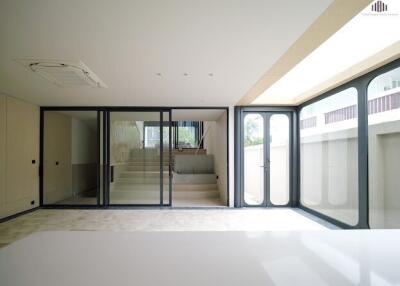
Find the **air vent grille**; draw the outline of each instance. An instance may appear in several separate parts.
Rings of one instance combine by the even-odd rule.
[[[48,80],[56,85],[60,87],[82,87],[86,86],[101,87],[107,87],[86,65],[81,62],[60,61],[54,60],[34,60],[17,60],[31,71],[36,73],[42,77]]]

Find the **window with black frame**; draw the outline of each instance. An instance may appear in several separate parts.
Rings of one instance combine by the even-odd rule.
[[[145,122],[143,128],[144,139],[143,146],[146,148],[155,148],[159,146],[160,134],[160,126],[159,122]],[[164,122],[163,135],[163,142],[164,146],[168,145],[169,143],[169,137],[168,122]],[[173,128],[171,132],[174,132]]]
[[[186,149],[197,148],[202,145],[201,139],[203,132],[203,122],[195,121],[173,121],[174,130],[173,134],[175,134],[174,139],[174,145],[176,149]]]
[[[203,134],[203,122],[197,121],[173,121],[172,124],[171,134],[173,139],[172,142],[172,148],[179,149],[195,149],[199,147],[199,145],[201,149],[202,145],[201,139]],[[160,127],[158,122],[145,122],[143,128],[144,140],[143,145],[147,148],[154,148],[159,145],[160,131]],[[167,145],[169,141],[169,133],[168,128],[163,128],[163,139],[164,145]],[[168,122],[164,122],[165,126],[163,127],[168,127]]]

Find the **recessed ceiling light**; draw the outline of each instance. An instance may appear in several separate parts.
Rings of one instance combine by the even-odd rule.
[[[212,73],[207,74],[211,77],[215,75]]]

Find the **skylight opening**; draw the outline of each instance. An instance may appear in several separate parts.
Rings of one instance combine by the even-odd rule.
[[[386,0],[384,3],[388,10],[379,12],[374,11],[375,3],[383,1],[377,1],[373,2],[310,54],[279,80],[252,102],[254,104],[264,104],[272,102],[281,101],[285,103],[291,102],[295,102],[297,98],[306,92],[330,79],[388,47],[400,41],[400,1],[396,0]]]

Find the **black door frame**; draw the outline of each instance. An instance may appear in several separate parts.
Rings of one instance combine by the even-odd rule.
[[[102,152],[103,161],[106,155],[105,148],[107,144],[106,121],[107,116],[105,107],[78,107],[74,106],[70,107],[53,106],[49,107],[40,107],[40,150],[39,159],[40,163],[39,168],[39,195],[40,207],[45,208],[100,208],[105,206],[107,184],[106,186],[106,176],[108,172],[105,164],[101,164],[100,159],[100,152]],[[44,174],[44,130],[44,115],[46,111],[48,112],[55,111],[91,111],[97,113],[96,119],[97,123],[97,127],[98,139],[96,148],[98,152],[98,178],[96,192],[96,204],[81,204],[77,205],[69,204],[48,204],[44,203],[44,180],[43,182]],[[101,186],[103,191],[103,202],[100,201],[100,194]],[[100,170],[100,166],[102,166],[103,175],[101,181]],[[103,138],[100,138],[100,129],[102,126]],[[102,151],[100,146],[100,140],[102,140],[103,146]]]
[[[252,106],[239,106],[235,108],[235,178],[235,207],[291,207],[296,206],[296,202],[297,194],[295,190],[297,189],[297,165],[296,158],[297,154],[295,133],[296,129],[297,115],[295,107],[274,107]],[[264,199],[262,204],[256,205],[250,205],[245,202],[244,197],[244,117],[248,114],[259,114],[263,117],[264,127],[264,167],[267,162],[267,170],[264,177]],[[288,116],[289,120],[289,130],[290,134],[289,143],[289,200],[287,204],[283,205],[276,205],[271,202],[270,197],[270,168],[268,160],[269,160],[270,144],[269,140],[270,132],[270,127],[269,118],[275,114],[284,114]]]
[[[159,106],[155,107],[114,106],[116,107],[104,106],[42,106],[40,109],[40,155],[39,178],[39,185],[40,207],[54,209],[88,209],[111,208],[160,207],[173,207],[172,200],[172,167],[169,163],[169,204],[163,203],[163,172],[160,172],[160,204],[146,204],[142,205],[124,204],[113,205],[109,203],[109,192],[111,171],[109,167],[110,159],[109,144],[110,146],[109,125],[109,113],[117,111],[126,112],[135,112],[152,111],[160,112],[160,117],[167,111],[169,115],[169,126],[171,127],[172,119],[172,110],[175,109],[219,109],[227,111],[227,200],[226,205],[229,205],[229,108],[224,106],[214,106],[194,107],[190,106],[168,107]],[[97,111],[97,125],[98,135],[101,127],[103,135],[98,141],[97,147],[99,151],[99,173],[101,165],[103,173],[102,180],[98,179],[97,198],[97,203],[89,205],[85,204],[74,205],[70,204],[45,204],[44,200],[43,177],[44,179],[43,169],[44,147],[44,115],[46,111]],[[169,146],[172,147],[172,128],[169,129]],[[100,186],[102,186],[102,191],[103,201],[100,200]],[[100,161],[100,152],[101,150],[103,159],[103,165]],[[172,148],[169,148],[169,157],[172,158]],[[100,151],[100,139],[102,142],[103,147]],[[161,142],[162,142],[163,132],[160,132]],[[160,169],[162,166],[162,162],[160,162]]]

